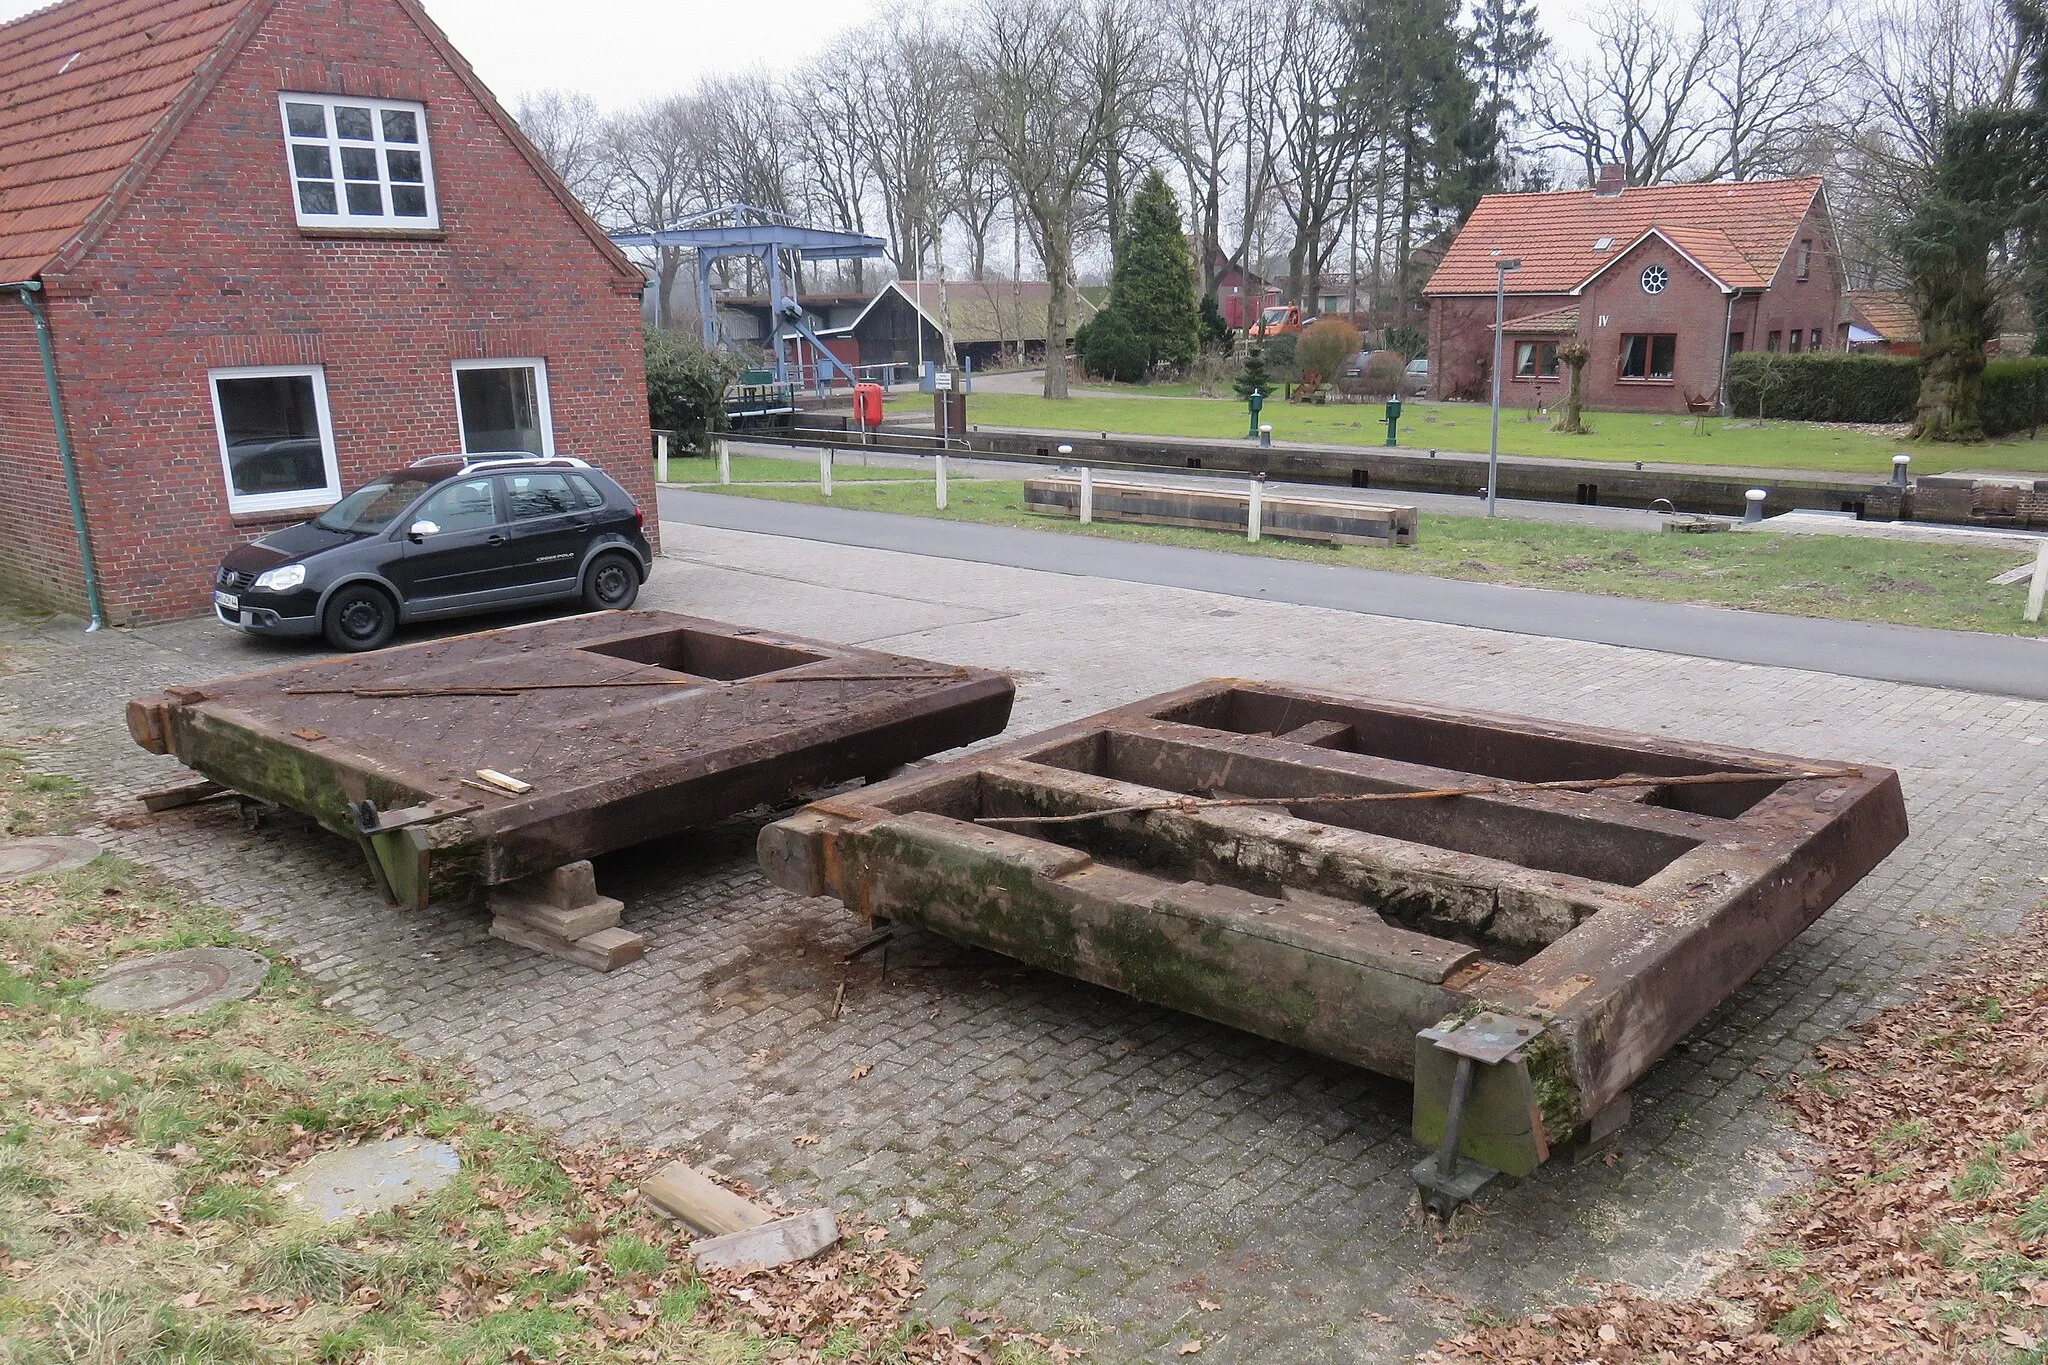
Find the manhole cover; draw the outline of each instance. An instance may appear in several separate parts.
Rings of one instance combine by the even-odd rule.
[[[450,1145],[414,1136],[375,1141],[322,1153],[275,1182],[272,1187],[325,1223],[336,1223],[363,1214],[402,1206],[447,1184],[459,1169],[459,1156]]]
[[[0,840],[0,882],[35,874],[65,871],[83,867],[99,856],[101,849],[90,840],[68,836],[43,836]]]
[[[176,951],[129,960],[108,971],[85,995],[86,1002],[115,1012],[170,1014],[195,1012],[217,1002],[247,997],[258,988],[270,967],[266,957],[244,949],[211,947]]]

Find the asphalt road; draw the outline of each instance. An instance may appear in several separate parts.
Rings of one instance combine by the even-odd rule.
[[[2048,700],[2048,641],[1959,631],[1827,620],[1489,584],[1046,532],[666,489],[658,494],[662,520],[974,562],[1156,585],[1529,635],[1596,642],[1736,662]]]

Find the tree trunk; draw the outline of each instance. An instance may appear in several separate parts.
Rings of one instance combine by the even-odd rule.
[[[682,253],[680,247],[657,248],[658,256],[657,272],[655,322],[659,329],[668,330],[673,324],[672,294],[681,265]]]
[[[1553,429],[1563,434],[1587,434],[1582,419],[1583,375],[1590,356],[1590,349],[1585,343],[1574,340],[1559,349],[1559,357],[1568,367],[1569,374],[1565,410]]]
[[[1940,441],[1966,442],[1982,440],[1981,395],[1985,343],[1992,337],[1994,300],[1988,277],[1988,248],[1958,252],[1960,265],[1919,279],[1914,292],[1922,327],[1918,398],[1912,436]]]
[[[1043,219],[1044,229],[1043,257],[1049,286],[1043,396],[1049,399],[1064,399],[1069,397],[1065,356],[1069,333],[1071,278],[1069,224],[1064,220]]]

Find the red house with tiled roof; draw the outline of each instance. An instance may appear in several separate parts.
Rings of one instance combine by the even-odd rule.
[[[643,275],[593,223],[415,0],[66,0],[0,27],[0,586],[15,597],[131,623],[207,611],[213,566],[232,543],[318,511],[373,474],[433,452],[516,449],[583,457],[604,467],[644,501],[652,497],[639,309]]]
[[[1724,402],[1727,354],[1746,349],[1797,351],[1843,348],[1842,290],[1823,184],[1819,178],[1629,187],[1611,170],[1590,190],[1484,196],[1428,283],[1432,397],[1481,399],[1490,391],[1499,260],[1519,259],[1521,267],[1505,274],[1504,402],[1522,404],[1561,393],[1567,375],[1557,350],[1575,338],[1589,346],[1584,399],[1589,408],[1684,412],[1690,404]]]

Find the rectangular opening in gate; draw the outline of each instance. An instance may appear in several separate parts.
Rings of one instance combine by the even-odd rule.
[[[1491,724],[1329,703],[1246,688],[1230,688],[1154,713],[1158,719],[1232,733],[1286,738],[1318,722],[1342,725],[1350,733],[1315,739],[1317,745],[1390,760],[1511,781],[1589,781],[1628,775],[1677,776],[1747,769],[1740,761],[1717,763],[1650,750],[1502,728]],[[1783,779],[1761,775],[1756,781],[1660,788],[1650,804],[1725,819],[1737,817],[1783,785]]]
[[[826,655],[762,641],[689,629],[669,629],[581,646],[589,652],[704,678],[728,681],[775,672],[822,660]]]
[[[1242,753],[1177,744],[1150,736],[1108,731],[1092,737],[1093,744],[1069,743],[1033,754],[1030,760],[1047,767],[1098,776],[1174,794],[1201,797],[1274,798],[1273,804],[1299,819],[1617,885],[1638,886],[1700,843],[1679,835],[1501,801],[1461,799],[1349,802],[1313,801],[1308,797],[1402,791],[1402,786],[1327,769],[1307,769]]]

